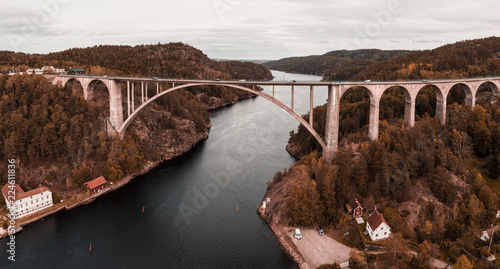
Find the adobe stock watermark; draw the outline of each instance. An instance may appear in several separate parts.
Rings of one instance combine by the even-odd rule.
[[[378,11],[374,11],[370,12],[373,20],[365,23],[364,27],[360,28],[361,27],[356,26],[355,32],[354,42],[357,47],[366,47],[370,44],[373,39],[377,37],[382,33],[383,29],[390,25],[393,20],[393,16],[400,14],[403,10],[400,0],[389,0],[385,8]]]
[[[31,18],[27,17],[22,18],[24,26],[20,28],[20,33],[16,34],[11,34],[7,36],[8,39],[14,51],[19,51],[21,45],[25,44],[32,43],[35,36],[40,30],[44,25],[48,24],[51,19],[61,10],[61,6],[69,3],[71,0],[38,0],[38,8],[35,14]]]
[[[227,12],[235,10],[236,7],[240,6],[243,2],[243,0],[216,0],[212,2],[212,4],[220,20],[223,21],[225,20],[225,15]]]
[[[7,195],[5,203],[9,212],[7,215],[8,219],[4,219],[8,225],[7,231],[9,235],[7,245],[7,253],[10,255],[6,258],[11,261],[15,261],[16,251],[16,239],[14,234],[15,232],[16,221],[17,211],[17,205],[15,204],[16,198],[16,163],[16,159],[8,159],[7,170]]]
[[[259,146],[270,147],[277,146],[273,144],[275,135],[280,132],[287,132],[285,126],[279,121],[279,116],[274,116],[265,127],[253,128],[251,133],[235,148],[239,160],[228,158],[221,170],[216,172],[214,171],[209,172],[206,183],[202,189],[195,187],[188,191],[184,200],[178,206],[180,215],[186,224],[190,224],[190,219],[194,216],[199,214],[209,205],[211,200],[217,197],[234,179],[243,180],[248,180],[248,178],[244,173],[245,165],[254,162],[258,156]]]

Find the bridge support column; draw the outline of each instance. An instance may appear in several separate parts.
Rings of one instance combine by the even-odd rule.
[[[131,113],[130,95],[130,81],[127,81],[127,117],[129,117]]]
[[[374,98],[370,98],[370,102],[369,121],[369,138],[373,141],[378,139],[379,131],[379,120],[380,114],[379,116],[380,106],[380,101],[381,97],[372,97]]]
[[[475,97],[472,93],[468,94],[466,90],[465,104],[471,106],[471,108],[473,108],[475,104]]]
[[[93,98],[93,88],[89,87],[92,80],[93,79],[85,78],[80,78],[78,79],[81,84],[83,89],[84,97],[85,100],[89,100]]]
[[[326,128],[325,133],[326,145],[323,149],[323,157],[327,162],[331,162],[335,156],[338,149],[339,122],[340,99],[341,95],[340,86],[329,85],[328,88],[327,113],[326,118]]]
[[[157,81],[156,86],[157,94],[159,94],[159,84]]]
[[[132,113],[136,112],[135,111],[135,86],[134,87],[135,83],[133,81],[132,83],[132,88],[131,92],[132,98],[131,96]]]
[[[144,103],[144,82],[141,82],[141,103]]]
[[[440,120],[441,124],[444,125],[446,124],[446,112],[447,100],[441,95],[436,95],[437,100],[436,105],[436,115]]]
[[[310,107],[309,124],[314,128],[313,118],[314,102],[314,86],[310,86]]]
[[[416,103],[416,99],[410,96],[405,96],[405,116],[404,114],[405,123],[407,126],[412,127],[415,125],[415,115]]]
[[[123,122],[123,114],[122,93],[121,84],[114,80],[109,80],[107,85],[109,90],[110,100],[110,118],[109,122],[115,131],[116,132]],[[115,134],[110,134],[108,131],[108,135],[113,135]]]
[[[294,111],[294,87],[292,84],[291,89],[291,110]]]

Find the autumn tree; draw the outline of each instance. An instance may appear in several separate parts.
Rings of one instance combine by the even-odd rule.
[[[453,266],[453,268],[460,269],[471,269],[474,267],[472,262],[464,255],[462,255]]]

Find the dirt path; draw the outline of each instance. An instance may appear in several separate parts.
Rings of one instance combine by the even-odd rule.
[[[320,236],[316,229],[312,229],[308,228],[304,229],[300,229],[302,234],[302,240],[297,240],[294,236],[294,228],[290,227],[286,229],[286,234],[291,238],[293,243],[296,245],[301,254],[310,266],[311,268],[315,268],[323,264],[333,264],[336,260],[341,263],[347,262],[349,259],[350,248],[329,237],[326,235]]]

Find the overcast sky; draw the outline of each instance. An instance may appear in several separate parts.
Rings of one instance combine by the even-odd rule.
[[[285,57],[323,54],[331,50],[369,48],[392,49],[430,49],[456,41],[500,35],[500,0],[359,0],[355,1],[321,0],[145,0],[138,1],[126,0],[113,1],[99,0],[35,0],[9,1],[1,0],[0,5],[0,50],[21,51],[31,53],[47,53],[75,47],[86,47],[102,44],[129,45],[183,42],[200,49],[211,58],[236,59],[277,59]]]

